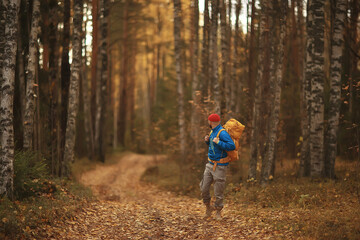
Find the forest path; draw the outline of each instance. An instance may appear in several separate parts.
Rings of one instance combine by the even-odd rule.
[[[142,183],[140,179],[142,173],[150,166],[156,164],[161,158],[152,156],[129,153],[122,157],[117,164],[106,166],[99,166],[95,169],[83,174],[80,181],[84,184],[91,187],[98,199],[82,210],[76,218],[55,224],[48,233],[49,239],[208,239],[293,239],[290,233],[280,233],[276,231],[268,224],[261,221],[261,211],[258,218],[251,218],[242,214],[242,206],[226,206],[223,211],[223,220],[217,221],[213,218],[203,220],[205,208],[200,200],[184,196],[177,196],[172,193],[160,190],[154,186]],[[282,213],[272,213],[277,219]]]

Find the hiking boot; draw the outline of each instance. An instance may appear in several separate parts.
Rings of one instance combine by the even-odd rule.
[[[212,211],[214,210],[213,207],[212,208],[210,204],[206,204],[206,211],[205,218],[207,218],[211,217]]]
[[[215,219],[217,220],[221,220],[222,218],[221,213],[221,209],[217,209],[216,212]]]

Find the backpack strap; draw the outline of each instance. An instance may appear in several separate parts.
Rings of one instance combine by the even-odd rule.
[[[220,133],[223,131],[225,131],[225,129],[221,129],[217,134],[217,136],[215,137],[219,138]],[[209,136],[212,134],[213,130],[211,130]]]
[[[223,131],[225,131],[225,129],[221,129],[218,133],[216,137],[219,138],[220,133]]]

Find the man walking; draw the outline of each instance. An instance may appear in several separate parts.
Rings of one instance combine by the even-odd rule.
[[[221,221],[221,211],[223,207],[223,201],[225,186],[227,168],[229,163],[226,161],[227,153],[226,151],[231,151],[235,149],[235,145],[229,134],[225,130],[220,124],[220,116],[216,114],[211,114],[208,118],[208,122],[211,129],[212,129],[210,135],[205,136],[205,142],[209,145],[208,154],[208,161],[205,167],[203,178],[200,184],[201,193],[202,195],[203,201],[206,207],[206,217],[210,217],[213,210],[214,210],[210,203],[211,198],[210,193],[210,187],[213,182],[214,184],[215,205],[216,215],[216,219]]]

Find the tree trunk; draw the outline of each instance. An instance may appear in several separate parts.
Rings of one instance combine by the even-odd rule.
[[[221,73],[222,79],[221,92],[220,90],[222,97],[223,95],[221,102],[222,117],[228,110],[229,112],[229,107],[228,109],[230,98],[229,100],[230,95],[229,88],[228,67],[228,50],[229,52],[228,43],[229,45],[227,26],[227,16],[226,12],[227,8],[225,2],[225,0],[220,0],[220,7],[219,5],[220,13],[220,19],[221,41]]]
[[[354,86],[356,86],[356,80],[357,76],[356,74],[358,66],[357,62],[359,57],[357,54],[359,53],[357,45],[358,34],[358,30],[359,26],[358,27],[359,11],[360,7],[359,0],[353,0],[349,1],[351,12],[351,13],[349,21],[350,24],[349,29],[349,38],[350,36],[349,43],[350,41],[349,47],[351,48],[350,55],[350,66],[349,89],[349,111],[351,119],[351,123],[354,123],[355,115],[359,113],[354,112],[355,108],[353,107],[357,104],[354,104],[355,97],[354,90],[355,90]]]
[[[85,54],[82,58],[82,67],[80,76],[81,78],[81,84],[83,101],[84,121],[84,128],[86,137],[85,138],[87,149],[87,154],[89,159],[92,159],[94,156],[94,143],[93,124],[91,112],[91,101],[90,96],[91,94],[89,90],[88,68],[87,66],[86,41],[85,40],[85,45],[81,47],[84,49]],[[86,15],[85,24],[85,26],[83,38],[84,41],[86,38],[87,33],[86,28],[88,20],[88,18]]]
[[[211,5],[212,9],[211,26],[210,37],[211,65],[211,86],[212,92],[210,93],[214,96],[212,98],[214,101],[214,109],[212,109],[212,112],[216,113],[221,114],[221,90],[218,73],[218,57],[217,40],[218,22],[219,4],[219,0],[212,0],[212,4]]]
[[[238,48],[240,43],[239,28],[239,17],[241,9],[241,0],[237,0],[236,8],[235,13],[235,18],[236,16],[235,23],[234,44],[233,48],[232,65],[231,76],[232,74],[231,81],[231,100],[230,109],[231,111],[235,111],[237,99],[238,98],[242,95],[242,92],[238,92],[237,90],[242,88],[237,72],[240,66],[239,65],[239,53]]]
[[[58,147],[59,123],[58,104],[59,89],[59,85],[58,70],[59,70],[58,63],[59,53],[57,28],[58,20],[58,5],[56,0],[50,0],[49,3],[49,61],[49,84],[50,102],[49,123],[51,139],[51,170],[53,175],[59,174],[58,168],[59,158],[59,154],[60,150]]]
[[[258,59],[259,65],[257,74],[257,78],[255,80],[255,92],[253,109],[252,118],[252,124],[250,146],[250,156],[249,171],[248,178],[255,180],[256,176],[258,156],[258,151],[259,145],[258,147],[260,120],[260,113],[262,97],[262,87],[261,85],[263,77],[264,61],[264,51],[265,49],[264,42],[266,35],[265,27],[267,19],[267,17],[264,11],[264,5],[261,8],[261,13],[259,31],[260,35],[259,46],[259,54]]]
[[[123,146],[125,146],[126,123],[126,119],[128,95],[128,48],[127,44],[129,43],[128,40],[128,12],[129,0],[125,0],[124,12],[123,33],[123,44],[122,48],[123,52],[122,57],[122,75],[121,73],[122,78],[122,82],[121,95],[119,107],[119,126],[118,130],[119,144]],[[150,98],[150,107],[151,105],[151,96]]]
[[[271,67],[270,89],[271,103],[269,121],[269,126],[267,134],[267,138],[265,158],[265,166],[262,178],[263,183],[267,183],[272,177],[272,170],[274,169],[275,161],[275,156],[277,137],[277,132],[279,120],[280,104],[281,91],[281,87],[283,72],[284,46],[284,42],[286,31],[286,23],[287,1],[282,1],[282,6],[272,5],[269,0],[270,6],[270,11],[272,12],[276,9],[280,8],[280,14],[272,17],[277,17],[272,21],[274,22],[273,29],[275,29],[275,35],[273,35],[274,43],[270,45],[273,46],[275,45],[275,48],[272,47],[272,62],[275,62],[275,67],[274,72]],[[280,36],[279,39],[275,39],[276,36]]]
[[[182,44],[181,43],[181,25],[182,21],[181,16],[181,0],[173,0],[174,6],[174,35],[175,57],[175,64],[177,84],[178,106],[178,114],[179,112],[178,120],[180,135],[180,152],[182,159],[185,159],[185,152],[186,148],[185,143],[185,123],[184,100],[184,94],[182,74],[181,49]]]
[[[21,127],[21,136],[22,136],[19,144],[23,147],[23,125],[25,116],[26,96],[25,98],[26,91],[25,72],[24,55],[23,50],[24,52],[22,38],[22,34],[21,17],[19,16],[18,24],[17,51],[17,68],[19,79],[19,89],[20,93],[19,96],[20,104],[21,112],[20,110],[21,116]],[[0,73],[1,75],[1,71],[0,69]],[[1,50],[0,53],[1,55]]]
[[[130,141],[132,144],[135,139],[135,100],[136,80],[136,75],[135,71],[136,63],[136,46],[133,46],[131,50],[131,59],[129,59],[130,63],[129,76],[129,92],[128,97],[129,95],[128,116],[128,123],[130,131]]]
[[[17,40],[19,1],[10,1],[2,0],[0,6],[0,19],[2,23],[4,23],[0,29],[0,49],[1,53],[0,72],[1,70],[0,79],[0,113],[1,111],[0,120],[0,181],[0,196],[6,196],[13,200],[13,177],[14,171],[13,167],[14,157],[14,140],[13,117],[13,100],[14,94],[15,72],[16,62]]]
[[[97,87],[97,98],[96,126],[95,143],[97,147],[97,158],[104,163],[105,159],[105,149],[104,134],[106,123],[106,116],[105,118],[107,103],[106,99],[107,93],[107,88],[108,66],[107,51],[108,47],[107,43],[108,25],[108,0],[100,0],[99,8],[101,13],[100,16],[100,30],[101,34],[100,37],[99,54],[101,71],[100,76]]]
[[[68,109],[67,114],[68,112],[67,122],[64,155],[63,169],[62,171],[63,175],[69,177],[70,175],[70,163],[74,162],[74,151],[76,132],[76,120],[78,111],[79,99],[79,86],[82,57],[81,51],[82,31],[83,4],[82,0],[74,0],[73,5],[74,3],[74,16],[73,23],[74,25],[72,45],[73,49],[73,58],[71,66],[71,74],[69,90]]]
[[[339,122],[341,99],[341,84],[342,62],[342,53],[344,40],[343,38],[344,22],[346,15],[346,0],[337,0],[335,6],[335,15],[333,25],[334,30],[331,47],[331,71],[330,94],[330,103],[328,125],[325,143],[328,145],[324,148],[326,149],[325,156],[325,173],[327,177],[331,178],[335,178],[334,169],[337,150],[337,138],[338,134]]]
[[[310,143],[309,145],[310,137],[310,114],[311,108],[310,103],[311,79],[308,72],[311,69],[308,69],[308,58],[310,64],[310,56],[308,51],[305,52],[307,53],[303,52],[304,56],[303,66],[302,71],[303,69],[302,84],[302,101],[301,105],[302,113],[301,117],[302,133],[302,140],[300,160],[300,166],[299,175],[302,177],[310,176]],[[307,49],[310,47],[310,42],[307,38],[305,49]],[[299,0],[298,7],[299,10],[303,9],[301,0]],[[299,16],[300,26],[303,25],[301,16]],[[305,43],[300,46],[304,47]]]
[[[202,55],[201,53],[202,61],[202,67],[200,87],[202,95],[202,101],[203,99],[208,97],[209,93],[208,94],[209,86],[209,36],[210,28],[209,17],[208,0],[205,0],[204,3],[205,3],[204,10],[204,22],[203,29],[202,50]]]
[[[91,105],[91,112],[92,122],[94,125],[92,126],[94,133],[94,143],[95,141],[95,133],[96,111],[97,107],[96,102],[96,94],[98,86],[97,85],[98,80],[97,77],[98,60],[99,42],[98,43],[99,35],[99,28],[98,17],[99,19],[98,8],[99,0],[92,0],[92,29],[93,27],[92,34],[92,48],[91,55],[92,53],[91,62],[91,93],[90,97]]]
[[[310,2],[308,10],[308,26],[307,33],[309,43],[308,52],[307,67],[306,78],[311,78],[311,94],[310,99],[311,103],[310,126],[310,161],[311,169],[310,174],[312,178],[322,177],[324,173],[324,0],[314,0]]]
[[[64,25],[63,32],[62,47],[61,70],[61,115],[60,119],[61,133],[60,132],[61,140],[61,154],[64,150],[65,144],[65,139],[67,119],[67,109],[69,89],[70,77],[69,53],[70,39],[70,0],[64,0],[63,18]],[[64,161],[62,153],[60,158],[61,166],[61,170],[63,169],[62,165]],[[63,174],[61,171],[60,173],[61,177]]]
[[[40,14],[40,0],[34,0],[33,3],[32,21],[31,26],[31,32],[29,42],[29,54],[26,73],[26,77],[27,81],[26,86],[26,103],[24,123],[24,136],[23,145],[24,149],[32,150],[33,148],[34,121],[35,103],[34,101],[36,96],[34,89],[35,85],[35,73],[37,65],[37,43],[39,26]]]
[[[198,72],[198,68],[199,34],[199,15],[198,0],[192,0],[192,12],[191,35],[193,52],[192,57],[192,67],[193,71],[192,86],[192,99],[193,103],[192,107],[191,124],[191,130],[192,136],[194,140],[195,154],[197,154],[199,150],[199,143],[200,135],[199,131],[201,115],[200,102],[201,104],[201,97],[199,83]]]
[[[254,96],[256,95],[255,90],[256,80],[255,75],[256,77],[256,50],[255,46],[256,42],[256,36],[257,34],[255,29],[255,25],[257,21],[256,12],[256,1],[254,0],[252,1],[251,2],[251,15],[250,34],[250,38],[248,62],[248,76],[249,98],[249,112],[253,110],[254,108],[255,101],[254,100]],[[259,54],[263,54],[260,52],[259,50]],[[249,116],[251,116],[251,113],[249,113]]]

